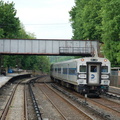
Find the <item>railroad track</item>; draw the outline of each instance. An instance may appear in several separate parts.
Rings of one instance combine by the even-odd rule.
[[[22,82],[20,82],[16,84],[12,92],[6,105],[4,109],[0,118],[0,120],[4,120],[7,119],[12,120],[16,118],[22,119],[24,120],[28,120],[27,113],[27,108],[26,103],[27,105],[26,96],[25,85],[21,85],[20,83]],[[19,95],[18,93],[19,91]]]
[[[110,98],[111,98],[120,100],[120,94],[118,93],[110,92],[108,92],[103,95]]]
[[[102,117],[108,120],[115,119],[115,120],[119,120],[120,116],[120,104],[116,102],[103,98],[97,98],[93,99],[91,98],[87,98],[86,103],[87,101],[87,105],[85,105],[87,107],[92,109],[90,110],[93,110],[99,114],[99,115],[104,116]],[[69,97],[70,98],[78,103],[81,103],[79,104],[84,105],[85,102],[85,97],[73,91],[71,92],[65,88],[62,87],[62,88],[58,86],[56,88],[56,85],[53,85],[53,87]]]
[[[84,120],[82,119],[87,120],[92,120],[92,118],[84,112],[74,105],[72,104],[67,100],[57,93],[55,91],[45,84],[37,85],[36,83],[36,85],[49,100],[55,108],[60,114],[64,120],[69,120],[67,119],[72,120]]]
[[[94,101],[94,102],[106,107],[119,114],[120,114],[120,104],[110,100],[104,98],[100,98],[98,99],[89,99],[93,101]]]

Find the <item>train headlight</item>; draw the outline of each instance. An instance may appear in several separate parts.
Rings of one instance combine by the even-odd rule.
[[[82,76],[78,75],[78,79],[79,78]]]
[[[78,78],[86,78],[86,74],[78,74]]]
[[[104,79],[108,79],[109,77],[109,75],[102,75],[101,78]]]

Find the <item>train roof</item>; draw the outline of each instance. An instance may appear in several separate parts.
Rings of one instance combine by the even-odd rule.
[[[101,61],[106,59],[109,63],[109,60],[106,58],[94,57],[83,57],[81,58],[73,59],[60,62],[53,63],[55,64],[59,64],[68,62],[72,62],[75,61],[73,62],[77,61],[81,61],[79,60],[84,59],[85,61],[88,60],[88,61],[92,59],[92,60],[96,60],[97,59],[101,60]]]

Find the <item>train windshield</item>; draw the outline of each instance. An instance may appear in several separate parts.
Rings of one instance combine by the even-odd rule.
[[[101,72],[108,72],[108,66],[102,66]]]
[[[97,66],[91,66],[91,72],[97,72]]]
[[[80,72],[86,72],[86,66],[84,65],[80,65]]]

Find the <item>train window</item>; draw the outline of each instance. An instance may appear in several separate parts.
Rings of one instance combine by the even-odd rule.
[[[69,68],[69,73],[70,75],[74,75],[76,72],[76,68]]]
[[[58,73],[61,73],[61,68],[58,68]]]
[[[55,68],[55,72],[57,72],[57,68]]]
[[[108,72],[108,66],[102,66],[102,70],[100,71],[104,72]]]
[[[80,65],[80,72],[86,72],[86,66],[84,65]]]
[[[97,72],[97,66],[91,66],[91,72]]]
[[[67,68],[63,68],[63,74],[67,74]]]

